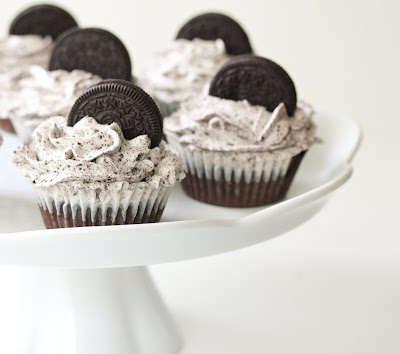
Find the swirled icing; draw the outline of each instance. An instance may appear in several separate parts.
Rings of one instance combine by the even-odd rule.
[[[185,177],[184,168],[181,161],[164,142],[152,149],[150,148],[151,142],[147,135],[139,136],[131,140],[126,140],[119,125],[115,123],[103,126],[90,117],[85,117],[72,127],[67,126],[65,117],[53,117],[43,122],[35,131],[32,144],[20,146],[15,152],[14,161],[32,181],[38,187],[49,187],[61,183],[75,187],[79,186],[90,189],[102,188],[115,189],[127,188],[128,183],[130,188],[141,186],[156,189],[160,187],[170,187]]]
[[[0,39],[0,74],[8,73],[16,69],[20,69],[32,65],[36,65],[47,68],[49,59],[53,46],[53,42],[51,37],[42,37],[38,35],[10,35],[10,36]]]
[[[211,96],[194,96],[181,104],[180,109],[164,120],[164,130],[167,137],[177,139],[179,143],[193,150],[200,150],[228,152],[234,153],[241,152],[264,152],[270,154],[279,155],[283,158],[291,157],[309,148],[316,140],[315,134],[316,128],[312,120],[313,109],[305,102],[299,102],[293,116],[289,118],[284,103],[279,104],[272,113],[267,111],[265,107],[252,105],[247,101],[234,101]]]
[[[151,66],[143,77],[144,84],[157,98],[169,103],[172,102],[180,102],[193,94],[197,94],[205,90],[218,70],[229,58],[226,51],[224,42],[220,39],[213,41],[199,39],[195,39],[191,41],[184,39],[178,39],[170,43],[169,47],[162,51],[155,53]]]
[[[24,122],[28,125],[36,126],[45,119],[54,116],[67,116],[72,106],[78,97],[82,94],[84,90],[101,81],[99,76],[80,70],[74,70],[70,72],[62,70],[49,71],[39,66],[29,66],[29,67],[15,70],[8,75],[0,77],[0,87],[4,87],[0,92],[0,118],[16,119]]]

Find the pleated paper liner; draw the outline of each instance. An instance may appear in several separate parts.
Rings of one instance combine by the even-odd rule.
[[[302,152],[291,159],[285,174],[283,175],[279,173],[277,178],[270,177],[268,181],[264,180],[263,175],[259,181],[253,180],[249,183],[243,177],[237,183],[232,175],[229,181],[225,180],[224,173],[219,180],[209,179],[204,176],[199,178],[196,174],[187,173],[187,177],[182,181],[183,189],[190,197],[203,202],[215,205],[227,207],[256,207],[271,204],[283,199],[286,195],[301,162],[306,152]]]
[[[156,211],[154,210],[150,211],[150,214],[146,212],[142,215],[139,214],[133,215],[131,206],[128,210],[124,219],[122,216],[122,211],[120,208],[115,219],[111,218],[112,210],[108,209],[106,220],[103,221],[100,210],[97,211],[93,220],[91,217],[91,210],[87,209],[86,217],[83,221],[80,208],[75,218],[72,217],[72,211],[70,206],[66,206],[66,214],[58,215],[54,208],[52,213],[40,206],[39,205],[45,225],[47,229],[62,228],[74,227],[95,226],[118,225],[153,223],[159,222],[165,208],[160,208]]]
[[[130,190],[116,191],[109,191],[112,193],[118,192],[125,195],[117,195],[113,198],[95,203],[90,203],[79,195],[78,189],[78,195],[68,199],[69,192],[54,190],[63,187],[52,186],[50,192],[47,188],[38,189],[39,198],[40,200],[39,205],[46,228],[50,229],[55,228],[94,226],[117,225],[148,223],[159,222],[172,188],[160,187],[158,189],[144,188],[138,188]],[[59,195],[65,195],[64,201],[59,199]],[[81,195],[85,196],[84,191]]]

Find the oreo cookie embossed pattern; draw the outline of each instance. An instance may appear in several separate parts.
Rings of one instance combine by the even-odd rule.
[[[70,112],[68,119],[68,125],[73,126],[81,119],[86,116],[92,116],[99,124],[110,124],[114,122],[118,123],[122,129],[125,139],[132,139],[140,135],[148,135],[152,143],[152,147],[158,146],[162,137],[162,119],[158,107],[150,96],[140,88],[129,82],[121,80],[107,80],[102,83],[95,85],[84,93],[75,103]]]

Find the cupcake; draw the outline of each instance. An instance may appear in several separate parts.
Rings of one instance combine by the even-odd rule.
[[[33,141],[28,145],[21,146],[15,151],[14,161],[31,180],[39,196],[39,206],[47,228],[112,225],[159,222],[173,185],[185,177],[183,164],[179,158],[162,139],[162,118],[154,101],[142,90],[131,83],[120,80],[108,80],[91,88],[77,100],[68,117],[53,117],[41,123],[33,133]]]
[[[50,5],[38,5],[29,8],[20,13],[13,21],[9,29],[9,35],[0,39],[0,91],[9,90],[14,82],[7,79],[20,75],[23,70],[32,65],[36,65],[47,69],[50,54],[53,46],[53,42],[61,33],[70,28],[77,26],[77,24],[71,15],[64,10],[58,7]],[[15,133],[13,125],[8,116],[0,115],[0,128],[10,132]]]
[[[315,141],[315,126],[312,120],[313,110],[307,103],[297,101],[295,86],[287,73],[277,64],[267,59],[254,56],[244,56],[230,60],[215,76],[211,84],[209,96],[194,96],[183,102],[177,111],[164,119],[164,133],[172,147],[177,150],[185,165],[187,177],[182,183],[186,193],[194,199],[211,204],[229,207],[252,207],[265,205],[276,202],[285,197],[296,172],[306,152]]]
[[[49,62],[49,70],[36,66],[30,66],[6,77],[8,89],[0,92],[0,116],[10,118],[18,134],[26,144],[31,141],[33,130],[44,120],[53,116],[67,116],[73,104],[80,95],[87,89],[105,78],[131,79],[131,62],[128,52],[120,40],[108,31],[90,28],[85,29],[73,28],[59,36],[54,46]]]
[[[239,24],[228,16],[214,13],[207,13],[195,17],[185,24],[180,30],[175,40],[165,49],[155,53],[150,66],[143,76],[143,84],[153,95],[158,103],[163,116],[169,115],[177,109],[180,103],[192,95],[207,92],[207,87],[218,70],[231,56],[251,53],[252,49],[247,35]]]

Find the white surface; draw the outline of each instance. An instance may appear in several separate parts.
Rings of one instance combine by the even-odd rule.
[[[64,0],[57,2],[72,10],[85,25],[105,26],[119,34],[131,50],[135,69],[143,68],[152,50],[161,46],[175,34],[181,23],[196,12],[212,9],[226,11],[239,19],[250,34],[259,53],[275,59],[287,69],[295,81],[299,95],[310,102],[339,108],[357,118],[363,127],[365,139],[355,162],[355,172],[350,182],[338,192],[328,206],[315,218],[295,231],[269,242],[221,256],[152,267],[152,272],[186,339],[183,354],[241,354],[245,353],[262,354],[379,353],[398,354],[400,346],[398,331],[400,327],[399,284],[400,272],[398,210],[400,170],[397,163],[400,151],[398,105],[400,74],[400,25],[398,19],[400,4],[397,0],[371,1],[352,0],[322,1],[318,0],[248,1],[209,0],[195,1],[153,1],[137,2],[118,0],[112,2],[114,15],[110,16],[110,2]],[[12,2],[1,2],[2,26],[5,34],[8,18],[32,2],[16,0]],[[10,277],[3,280],[2,294],[6,300],[12,298],[11,289],[14,279]],[[7,308],[10,300],[0,303],[1,312]]]
[[[7,213],[10,207],[20,218],[4,217],[2,222],[9,231],[23,219],[31,229],[25,232],[0,234],[0,264],[13,265],[53,266],[72,268],[104,268],[138,266],[185,260],[217,254],[241,248],[270,239],[285,233],[303,223],[316,214],[328,200],[327,195],[334,191],[349,179],[352,171],[350,163],[360,143],[361,131],[355,123],[345,115],[321,110],[313,117],[319,128],[319,135],[323,142],[312,147],[307,154],[299,172],[294,181],[286,200],[271,206],[245,209],[228,209],[197,202],[187,197],[179,187],[172,194],[165,210],[164,223],[141,225],[60,229],[30,231],[41,222],[31,210],[36,200],[20,194],[30,181],[26,179],[13,190],[10,185],[22,174],[20,170],[8,163],[12,148],[18,143],[18,139],[8,134],[4,150],[0,154],[7,173],[2,175],[0,181],[0,194],[4,203],[1,209]],[[12,204],[18,194],[21,198],[17,204]],[[26,199],[26,207],[22,201]]]

